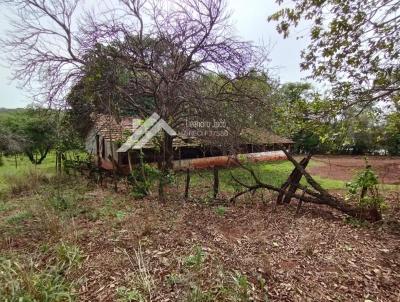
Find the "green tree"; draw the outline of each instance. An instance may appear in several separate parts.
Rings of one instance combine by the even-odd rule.
[[[332,130],[332,121],[335,117],[330,102],[322,98],[321,95],[314,90],[311,84],[307,83],[285,83],[279,89],[279,96],[278,101],[275,106],[275,115],[274,130],[279,134],[291,138],[295,143],[295,151],[300,153],[307,152],[322,152],[326,150],[328,142],[327,139],[333,137],[329,134]]]
[[[320,80],[327,80],[331,83],[336,101],[344,108],[357,104],[363,107],[381,101],[389,101],[399,94],[400,89],[399,44],[400,39],[399,28],[400,15],[397,13],[400,6],[399,0],[377,0],[373,1],[357,0],[326,0],[322,1],[308,0],[293,0],[293,6],[283,8],[269,17],[269,21],[277,21],[277,29],[284,37],[288,37],[290,30],[304,20],[312,25],[309,33],[310,41],[309,46],[302,53],[303,62],[301,64],[302,69],[311,71],[313,78]],[[277,0],[277,3],[282,4],[283,0]]]
[[[394,155],[400,155],[400,101],[398,100],[395,104],[395,110],[388,114],[385,121],[384,138],[384,144],[389,154]]]
[[[2,119],[1,123],[4,130],[3,135],[3,140],[7,143],[5,151],[11,154],[18,153],[25,153],[33,164],[41,164],[54,144],[55,138],[55,127],[53,115],[51,111],[47,110],[27,109],[29,110],[16,111]]]

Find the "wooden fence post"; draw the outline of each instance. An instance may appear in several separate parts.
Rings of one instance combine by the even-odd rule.
[[[219,170],[217,166],[214,166],[213,172],[214,176],[213,194],[214,198],[216,198],[218,194],[219,190]]]
[[[186,172],[186,176],[185,193],[185,199],[188,199],[189,197],[190,181],[190,170],[191,169],[187,168]]]

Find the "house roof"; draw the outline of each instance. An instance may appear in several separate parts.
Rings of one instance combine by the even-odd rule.
[[[279,136],[275,134],[270,131],[264,129],[260,129],[246,128],[247,129],[243,129],[241,134],[240,135],[244,142],[248,142],[250,144],[263,144],[267,145],[278,144],[291,144],[295,143],[291,140],[287,138]]]
[[[119,123],[112,117],[109,115],[99,114],[93,117],[94,125],[96,133],[108,140],[117,141],[122,141],[126,140],[128,136],[141,126],[143,119],[136,117],[122,117]],[[285,144],[294,144],[292,140],[279,136],[265,129],[257,129],[247,128],[242,130],[241,134],[239,136],[241,143],[246,144],[260,144],[264,145]],[[178,136],[173,139],[173,148],[186,147],[194,147],[209,144],[205,138],[195,137],[188,137],[182,133],[178,133]],[[150,149],[155,148],[154,142],[151,139],[142,149]]]
[[[110,115],[99,114],[92,117],[94,124],[94,128],[96,133],[108,140],[111,140],[115,142],[121,142],[127,139],[134,131],[140,127],[143,122],[143,119],[136,117],[123,117],[119,123]],[[176,148],[180,147],[199,146],[200,144],[199,142],[194,140],[195,139],[179,136],[173,139],[173,147]],[[150,149],[155,148],[155,144],[150,140],[142,149]]]
[[[128,131],[131,132],[133,131],[133,126],[136,121],[132,118],[126,117],[127,118],[122,118],[119,124],[114,118],[109,115],[98,114],[92,117],[94,124],[94,128],[97,134],[98,134],[106,139],[114,141],[118,141],[124,138],[124,133]]]

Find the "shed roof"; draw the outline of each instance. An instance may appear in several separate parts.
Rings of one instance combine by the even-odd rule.
[[[94,126],[96,133],[108,140],[111,140],[116,142],[124,140],[137,129],[138,129],[143,122],[143,119],[136,117],[122,117],[119,123],[110,115],[99,114],[93,117]],[[240,137],[241,143],[246,144],[274,145],[275,144],[294,144],[292,140],[279,136],[265,129],[259,129],[247,128],[242,130]],[[173,139],[173,148],[186,147],[194,147],[209,144],[206,139],[197,137],[188,137],[182,133],[178,133],[178,136]],[[143,148],[146,149],[150,149],[155,148],[154,140],[150,140]]]

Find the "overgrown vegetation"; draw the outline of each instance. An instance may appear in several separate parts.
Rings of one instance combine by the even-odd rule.
[[[182,0],[160,1],[126,0],[90,7],[77,0],[4,0],[0,5],[9,9],[10,30],[1,44],[14,68],[13,76],[47,107],[0,111],[0,299],[7,301],[157,301],[217,302],[286,300],[291,301],[395,301],[400,296],[399,229],[398,159],[373,158],[386,164],[375,171],[367,162],[364,169],[344,175],[319,177],[312,172],[328,168],[312,158],[315,153],[327,154],[400,155],[400,132],[399,1],[331,0],[297,0],[267,18],[277,23],[277,31],[285,37],[304,20],[310,24],[309,45],[302,53],[302,69],[311,71],[311,78],[328,83],[329,89],[319,93],[308,82],[282,83],[267,70],[268,49],[235,34],[226,0]],[[175,171],[175,159],[180,158],[189,156],[226,155],[235,167],[221,168],[216,158],[211,170],[193,170],[190,162],[185,173]],[[199,122],[222,121],[225,135],[205,134],[186,135],[189,120]],[[244,153],[265,151],[271,148],[280,150],[288,161],[256,163],[244,160]],[[294,140],[294,152],[306,156],[301,159],[289,151],[290,141],[275,137],[269,130]],[[121,129],[126,116],[134,117],[134,133]],[[84,137],[93,153],[82,155]],[[379,184],[387,172],[390,184]],[[149,124],[135,123],[152,115]],[[153,137],[152,130],[169,129]],[[138,158],[138,149],[146,149]],[[329,166],[332,171],[343,166]],[[111,182],[115,191],[107,189]]]
[[[258,246],[269,253],[282,249],[286,245],[279,236],[268,239],[261,244],[259,231],[252,227],[245,237],[228,234],[237,232],[234,227],[238,222],[250,227],[254,219],[246,218],[246,222],[240,219],[250,211],[269,216],[262,199],[269,198],[256,194],[251,197],[251,204],[245,199],[236,206],[228,204],[213,206],[214,200],[210,198],[209,205],[201,202],[202,190],[209,191],[212,184],[212,171],[201,171],[192,175],[192,180],[195,184],[190,203],[184,204],[180,202],[166,205],[154,201],[154,192],[142,199],[133,198],[123,192],[116,194],[109,190],[88,186],[87,181],[77,175],[71,178],[65,176],[60,180],[54,175],[47,181],[39,183],[37,189],[25,191],[16,195],[8,195],[0,205],[1,279],[0,293],[12,302],[21,298],[25,301],[73,301],[87,295],[100,295],[104,290],[112,301],[152,301],[161,295],[184,301],[246,301],[271,299],[275,294],[270,290],[282,282],[273,280],[272,274],[278,275],[279,263],[272,268],[267,260],[256,260],[261,254],[252,251]],[[290,171],[290,164],[283,162],[252,164],[261,176],[266,174],[278,184],[285,179]],[[233,173],[245,179],[242,169],[236,167],[229,169],[221,169],[221,196],[234,193],[228,176]],[[184,179],[178,175],[170,186],[171,196],[180,201]],[[305,241],[299,254],[309,258],[316,254],[316,245]],[[239,248],[256,234],[251,250]],[[221,228],[215,235],[210,235],[207,227],[216,224]],[[350,254],[354,248],[346,243],[340,250]],[[349,222],[349,225],[356,225],[360,228],[371,227],[360,222]],[[86,291],[82,285],[91,282],[95,289]],[[7,166],[1,168],[8,172],[13,163],[6,158]],[[38,173],[47,169],[45,160],[43,166],[38,166]],[[288,219],[294,219],[294,213],[284,212]],[[247,262],[259,261],[256,269]],[[31,176],[27,167],[21,175]],[[303,223],[313,220],[305,217]],[[226,239],[234,236],[228,245]],[[58,191],[59,180],[63,186]],[[271,232],[267,226],[263,232]],[[340,228],[347,224],[339,222]],[[243,250],[239,258],[236,253]],[[229,233],[223,233],[226,226]],[[320,165],[315,161],[314,168]],[[116,270],[118,278],[113,277]],[[52,155],[46,160],[52,161]]]
[[[80,265],[82,258],[81,251],[76,246],[72,246],[65,243],[61,243],[55,247],[54,251],[47,251],[48,254],[54,254],[48,263],[39,268],[33,259],[25,259],[22,263],[13,257],[0,257],[0,295],[4,301],[20,301],[33,302],[37,301],[50,302],[54,301],[58,302],[71,301],[75,301],[76,293],[74,286],[78,280],[68,281],[66,277],[71,271]]]
[[[378,187],[379,183],[378,180],[378,176],[374,172],[366,159],[366,168],[358,173],[357,177],[353,181],[346,183],[350,197],[350,199],[354,199],[359,203],[361,207],[374,210],[377,216],[381,218],[381,212],[385,205],[384,197],[381,194]]]

